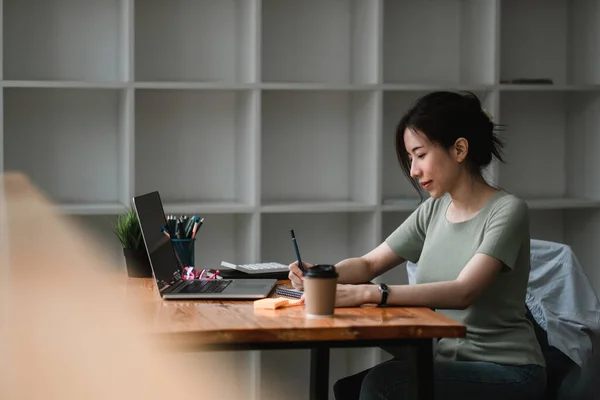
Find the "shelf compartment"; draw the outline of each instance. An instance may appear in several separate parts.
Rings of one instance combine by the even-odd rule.
[[[240,203],[251,207],[255,201],[255,163],[257,140],[256,121],[259,93],[252,91],[136,90],[135,120],[136,124],[135,158],[136,193],[140,194],[156,190],[160,192],[164,203],[186,203],[198,207],[211,207],[209,203],[221,203],[220,207],[240,207]]]
[[[412,105],[416,100],[426,94],[426,92],[384,92],[383,97],[383,112],[382,169],[383,170],[382,187],[383,204],[395,204],[399,206],[404,206],[412,202],[412,199],[418,198],[417,192],[403,173],[398,161],[396,153],[396,128],[398,123],[403,115]]]
[[[561,210],[529,210],[530,234],[531,239],[535,239],[551,241],[559,243],[565,243],[566,239],[565,232],[565,213]]]
[[[547,0],[533,0],[531,1],[501,1],[501,25],[500,54],[501,62],[500,77],[502,81],[524,78],[549,78],[557,85],[572,84],[600,84],[600,51],[597,44],[600,39],[600,28],[597,22],[600,15],[600,9],[596,1]]]
[[[257,232],[257,222],[259,217],[255,214],[205,214],[203,225],[196,235],[195,254],[196,268],[208,268],[219,269],[221,261],[226,261],[239,264],[255,262],[257,250],[253,243],[258,243]]]
[[[500,94],[500,110],[501,122],[507,126],[503,134],[506,143],[505,154],[506,164],[500,164],[500,186],[513,193],[524,198],[533,198],[546,201],[540,204],[547,207],[552,203],[552,199],[575,199],[579,204],[600,199],[600,187],[592,171],[600,171],[600,139],[588,133],[600,130],[600,95],[592,92],[512,92]],[[570,200],[566,203],[556,202],[557,206],[573,207],[575,200]]]
[[[348,257],[362,256],[376,246],[376,222],[375,213],[369,212],[360,212],[354,213],[349,212],[345,213],[300,213],[278,214],[263,214],[261,225],[261,260],[288,264],[296,260],[296,257],[290,234],[290,229],[294,229],[303,262],[312,263],[336,263]]]
[[[55,89],[28,89],[6,88],[4,92],[4,145],[5,171],[16,170],[26,173],[38,187],[68,211],[80,213],[96,213],[100,210],[109,209],[115,211],[116,204],[124,204],[128,193],[126,180],[128,161],[121,150],[127,134],[123,129],[124,92],[116,90]]]
[[[600,199],[570,198],[527,198],[523,200],[527,202],[529,208],[533,210],[541,210],[564,209],[593,209],[597,208],[600,209]]]
[[[102,203],[96,204],[92,203],[88,204],[80,204],[76,203],[74,204],[64,203],[59,206],[60,211],[66,214],[73,215],[115,215],[120,214],[125,211],[125,205],[118,203]]]
[[[237,202],[215,202],[193,203],[194,202],[180,203],[169,202],[164,204],[165,213],[170,214],[195,214],[199,215],[206,214],[221,214],[225,213],[236,214],[240,214],[251,213],[255,211],[255,207],[245,204]]]
[[[464,84],[442,83],[385,83],[377,85],[377,89],[385,91],[421,92],[427,92],[444,90],[449,91],[463,91],[480,92],[493,90],[498,85],[486,84]]]
[[[2,82],[2,86],[6,88],[8,87],[15,88],[38,88],[77,89],[126,89],[129,85],[125,82],[106,82],[72,81],[33,81],[11,80],[6,80]]]
[[[383,97],[383,132],[382,151],[383,173],[382,202],[385,210],[394,211],[406,211],[414,208],[413,204],[418,201],[418,194],[404,174],[399,164],[396,153],[396,126],[404,114],[414,103],[418,99],[428,93],[426,92],[385,91]],[[492,92],[475,92],[485,109],[492,110]],[[428,193],[423,190],[423,196],[428,197]]]
[[[117,223],[118,215],[112,210],[107,210],[106,213],[99,212],[89,213],[75,213],[69,216],[69,224],[77,224],[79,229],[75,230],[81,235],[88,235],[86,239],[94,243],[94,248],[101,252],[101,257],[106,260],[105,265],[107,269],[105,272],[113,273],[114,272],[126,274],[126,262],[122,245],[112,226]]]
[[[536,85],[532,84],[502,84],[497,85],[498,91],[521,91],[530,92],[534,91],[549,92],[586,92],[584,91],[600,92],[600,85],[592,84],[570,85],[572,84],[556,84],[548,85],[540,84]]]
[[[421,203],[421,200],[417,197],[412,198],[392,198],[384,200],[382,207],[382,211],[401,212],[406,212],[415,210]]]
[[[597,266],[598,261],[598,242],[600,238],[600,208],[591,209],[549,210],[536,210],[530,211],[530,224],[531,238],[550,241],[565,244],[571,247],[592,285],[597,291],[600,286],[600,270]]]
[[[127,41],[124,15],[127,0],[99,1],[61,0],[4,0],[3,19],[4,29],[3,40],[4,46],[3,67],[4,79],[10,80],[43,81],[51,80],[68,81],[111,82],[124,80],[126,68],[125,45]]]
[[[135,71],[136,81],[160,81],[247,82],[254,81],[256,73],[256,2],[246,0],[173,0],[169,1],[157,0],[136,1],[135,14]]]
[[[600,209],[573,210],[567,210],[563,212],[564,216],[564,243],[570,246],[575,254],[597,294],[600,287],[600,268],[597,267],[598,263],[598,242],[600,239]]]
[[[384,0],[383,25],[383,80],[387,83],[481,84],[495,84],[496,1],[466,0],[434,1],[402,0]]]
[[[279,203],[275,202],[267,203],[262,205],[261,210],[264,213],[279,213],[302,212],[308,213],[321,212],[342,212],[373,211],[375,210],[375,206],[371,205],[367,205],[357,202],[333,201],[322,201],[318,202],[283,202]]]
[[[261,89],[266,90],[301,91],[371,91],[380,89],[380,85],[370,84],[337,83],[318,82],[316,83],[306,83],[302,82],[298,83],[275,83],[271,82],[269,83],[260,83],[259,85]]]
[[[246,90],[259,89],[261,85],[254,83],[243,83],[221,82],[192,82],[188,81],[180,82],[175,82],[172,81],[168,82],[137,82],[133,84],[136,89],[155,89],[178,90]]]
[[[375,191],[376,177],[377,112],[380,98],[377,93],[365,92],[350,93],[344,92],[304,92],[268,91],[263,93],[261,170],[262,204],[267,206],[278,203],[351,202],[367,205],[376,205]]]
[[[340,83],[376,83],[378,67],[378,17],[380,12],[377,8],[377,2],[358,0],[325,1],[317,0],[262,0],[262,45],[262,54],[261,61],[263,82],[302,82],[313,83],[317,82]]]
[[[524,200],[526,201],[530,210],[576,209],[600,209],[600,200],[579,198],[525,198]],[[382,211],[391,212],[411,212],[417,209],[420,204],[420,200],[417,198],[413,199],[404,199],[392,200],[383,204]]]

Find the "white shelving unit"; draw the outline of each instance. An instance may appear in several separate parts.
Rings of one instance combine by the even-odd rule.
[[[159,189],[168,213],[202,214],[206,219],[197,243],[196,258],[199,265],[215,265],[224,259],[233,262],[275,261],[290,262],[295,258],[288,231],[294,228],[305,262],[331,262],[365,253],[386,238],[418,205],[417,195],[402,174],[395,157],[395,127],[404,110],[420,95],[438,89],[474,91],[498,123],[506,124],[506,164],[494,164],[485,172],[490,181],[526,199],[531,207],[531,236],[571,244],[600,293],[600,71],[600,0],[168,0],[0,0],[2,24],[0,119],[0,170],[22,170],[69,214],[75,214],[109,236],[107,221],[128,206],[133,195]],[[255,380],[273,377],[296,386],[297,399],[308,397],[296,363],[284,363],[288,356],[302,352],[248,354]],[[379,359],[379,353],[339,352],[332,358],[332,380]],[[402,266],[381,278],[391,283],[407,282]],[[554,84],[506,84],[519,78],[550,78]],[[254,381],[249,389],[256,398],[276,398]]]

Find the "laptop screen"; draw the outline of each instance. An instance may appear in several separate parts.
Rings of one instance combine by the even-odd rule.
[[[134,197],[134,206],[136,210],[146,248],[155,277],[159,281],[172,282],[174,273],[179,270],[178,265],[171,240],[160,229],[167,224],[166,218],[159,193],[156,191],[143,195]]]

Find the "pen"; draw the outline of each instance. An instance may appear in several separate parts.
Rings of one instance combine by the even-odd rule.
[[[292,240],[296,254],[298,263],[298,265],[301,271],[304,272],[304,270],[303,263],[302,263],[299,251],[296,239],[293,229],[290,230]]]
[[[187,219],[185,225],[185,238],[190,238],[191,233],[195,220],[198,217],[193,216],[192,217]]]
[[[171,215],[169,218],[168,222],[169,232],[171,237],[175,237],[176,235],[176,222],[175,217]]]
[[[177,218],[176,235],[177,238],[183,238],[185,233],[184,230],[182,217],[178,217],[180,218]]]
[[[197,231],[201,226],[204,220],[204,218],[200,219],[198,219],[194,226],[192,230],[192,235],[191,237],[192,239],[195,238]]]

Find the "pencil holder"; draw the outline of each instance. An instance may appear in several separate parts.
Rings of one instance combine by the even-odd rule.
[[[171,239],[172,241],[175,252],[178,259],[179,267],[182,268],[185,266],[194,266],[195,260],[195,238],[191,239]]]

